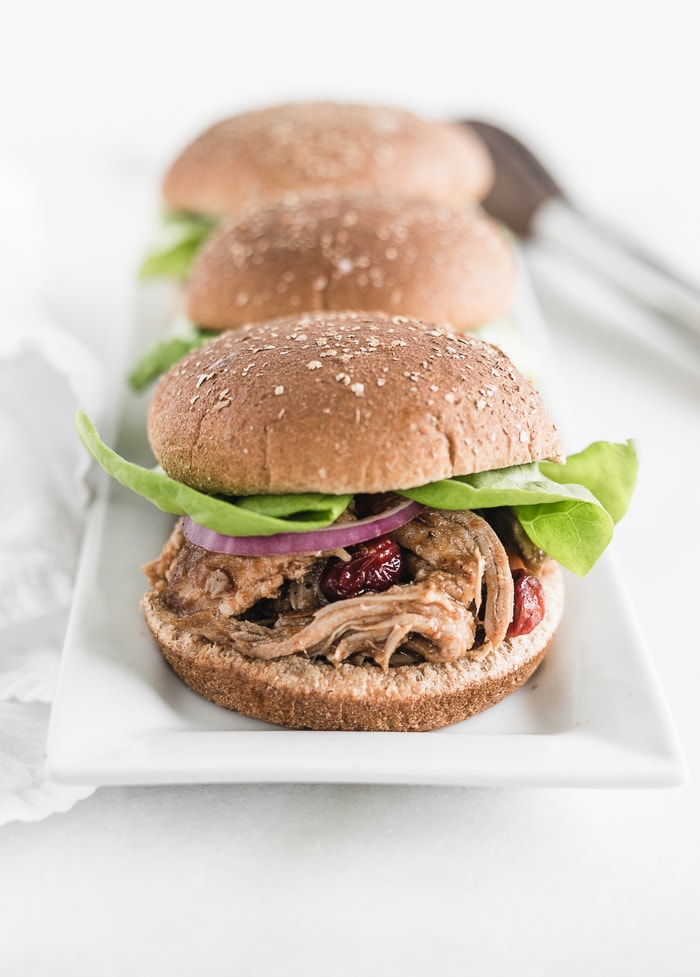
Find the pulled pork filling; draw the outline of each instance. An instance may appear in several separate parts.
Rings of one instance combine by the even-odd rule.
[[[493,521],[507,546],[483,516],[471,511],[448,512],[425,507],[414,519],[389,535],[402,550],[401,579],[382,592],[369,592],[328,603],[321,586],[329,561],[348,554],[326,553],[257,557],[239,557],[210,552],[186,540],[179,521],[160,556],[144,568],[163,613],[172,625],[256,658],[269,660],[299,653],[333,662],[374,663],[385,669],[395,665],[482,658],[504,639],[513,615],[514,588],[511,565],[529,565],[533,554],[519,550],[513,515],[502,509]]]

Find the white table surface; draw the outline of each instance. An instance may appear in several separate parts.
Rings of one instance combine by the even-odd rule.
[[[697,977],[700,972],[700,740],[697,554],[700,417],[700,358],[660,347],[656,337],[634,339],[635,317],[569,280],[552,257],[535,251],[530,260],[580,441],[637,437],[642,447],[642,474],[632,508],[617,532],[616,549],[686,753],[691,778],[685,786],[664,790],[494,789],[337,786],[228,786],[104,788],[65,813],[31,824],[13,823],[0,830],[0,974],[25,975],[344,974],[455,974],[599,977]],[[589,26],[596,6],[542,4],[540,13],[569,9],[571,22],[560,21],[561,38],[578,29],[580,43],[565,55],[540,38],[534,62],[516,41],[528,23],[518,4],[498,3],[455,33],[418,23],[428,54],[420,61],[414,33],[398,30],[402,48],[387,56],[365,21],[346,25],[343,56],[362,50],[376,87],[359,64],[330,71],[341,59],[319,54],[327,86],[314,74],[308,34],[295,34],[296,56],[284,55],[278,34],[270,50],[258,40],[264,14],[249,11],[244,30],[229,17],[231,100],[207,92],[202,75],[221,76],[225,43],[216,27],[187,60],[187,23],[166,24],[181,54],[149,60],[168,6],[129,3],[110,29],[118,35],[102,60],[73,40],[60,60],[50,41],[52,28],[66,39],[70,32],[46,3],[47,29],[36,42],[34,64],[47,61],[44,93],[35,78],[24,97],[40,124],[24,122],[14,102],[9,108],[6,140],[38,181],[46,211],[51,261],[46,306],[58,321],[112,363],[130,319],[133,269],[154,216],[158,166],[196,125],[231,107],[304,93],[386,98],[435,112],[489,115],[535,134],[583,197],[653,243],[679,265],[698,272],[700,197],[696,185],[700,153],[675,97],[699,91],[686,20],[653,82],[646,69],[651,43],[661,43],[653,17],[644,17],[622,63],[614,44]],[[488,51],[505,16],[513,23],[495,72]],[[93,146],[78,127],[101,98],[115,125],[95,114]],[[636,5],[608,11],[618,45]],[[674,110],[660,117],[662,145],[648,125],[664,99]],[[133,37],[131,71],[120,85],[117,67]],[[24,48],[30,50],[31,18],[23,13],[17,21]],[[88,4],[72,3],[66,14],[91,18]],[[547,87],[552,67],[563,73],[564,87]],[[73,56],[78,63],[66,77],[57,69]],[[591,151],[591,142],[606,146],[607,159]],[[378,18],[386,42],[389,15]],[[630,126],[619,128],[623,108]]]

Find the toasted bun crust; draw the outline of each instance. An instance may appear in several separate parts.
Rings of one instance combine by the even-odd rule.
[[[465,126],[424,120],[406,111],[386,107],[320,102],[282,105],[241,114],[212,125],[185,148],[166,173],[162,196],[171,208],[218,217],[238,212],[247,205],[259,205],[286,198],[288,194],[315,195],[331,192],[373,193],[391,188],[397,195],[461,206],[486,195],[494,179],[490,156],[479,136]]]
[[[349,313],[326,313],[278,319],[225,333],[188,355],[159,380],[149,407],[148,434],[156,457],[170,477],[208,492],[231,495],[292,492],[373,493],[412,487],[439,479],[561,456],[559,436],[537,393],[501,350],[481,341],[408,319]]]
[[[392,197],[362,198],[347,196],[293,203],[280,203],[231,221],[208,239],[196,259],[190,275],[187,296],[187,314],[192,321],[210,330],[226,330],[249,322],[304,311],[353,309],[407,315],[431,322],[448,322],[457,329],[472,329],[509,311],[516,279],[513,251],[501,227],[481,212]]]
[[[563,611],[564,589],[562,574],[557,565],[550,561],[541,579],[545,588],[546,616],[537,628],[528,635],[505,640],[482,660],[400,666],[384,672],[377,666],[315,663],[299,655],[268,661],[257,660],[174,627],[152,590],[145,595],[141,604],[149,627],[167,661],[182,680],[198,694],[226,708],[254,718],[288,727],[324,730],[425,731],[457,723],[492,706],[522,685],[540,664],[552,640]]]

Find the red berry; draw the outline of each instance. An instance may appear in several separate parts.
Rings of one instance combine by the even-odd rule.
[[[512,637],[528,634],[542,621],[545,613],[545,606],[544,589],[541,582],[537,577],[523,569],[513,570],[514,594],[514,600],[513,617],[507,631],[507,637]]]
[[[386,590],[398,581],[401,573],[402,559],[400,547],[394,540],[386,535],[357,545],[350,550],[351,556],[350,560],[345,562],[337,558],[332,558],[328,564],[321,582],[321,589],[327,600],[332,601],[358,596],[366,592],[378,592]]]

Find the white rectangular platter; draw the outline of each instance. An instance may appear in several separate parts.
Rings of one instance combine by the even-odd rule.
[[[291,731],[246,718],[204,701],[185,687],[164,662],[145,625],[138,604],[147,582],[139,568],[158,554],[174,521],[105,477],[99,477],[98,496],[90,513],[49,735],[49,763],[52,776],[63,782],[105,785],[251,782],[634,787],[675,785],[683,781],[686,771],[676,732],[640,631],[632,614],[613,553],[608,553],[585,580],[567,574],[565,618],[545,662],[525,686],[489,711],[460,724],[430,733],[362,733]],[[129,459],[151,465],[144,432],[145,399],[125,395],[118,421],[117,449]],[[550,366],[545,329],[523,275],[515,312],[521,339],[547,375]]]

